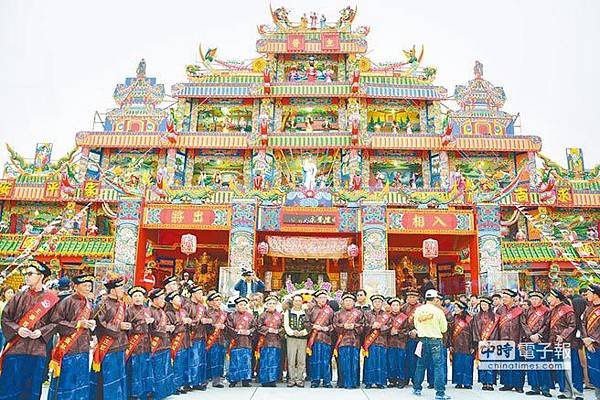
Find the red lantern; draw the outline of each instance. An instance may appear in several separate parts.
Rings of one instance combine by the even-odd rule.
[[[422,249],[423,253],[423,257],[430,259],[430,260],[438,257],[439,252],[438,241],[430,238],[423,241]]]
[[[181,240],[180,247],[182,253],[188,255],[195,253],[197,248],[197,239],[195,235],[190,234],[186,234],[181,236]]]
[[[349,257],[354,258],[358,256],[359,254],[359,249],[357,245],[355,244],[350,244],[347,249],[347,253]]]
[[[258,252],[261,256],[265,256],[268,252],[269,251],[269,247],[268,243],[263,241],[263,242],[258,243],[257,248]]]

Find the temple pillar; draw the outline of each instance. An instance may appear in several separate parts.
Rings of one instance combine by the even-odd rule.
[[[479,204],[476,208],[477,252],[479,267],[479,281],[480,293],[485,294],[490,294],[499,291],[502,287],[501,233],[500,206],[496,204]]]
[[[537,184],[536,179],[537,174],[536,167],[536,155],[535,153],[531,151],[527,153],[527,169],[529,177],[529,184],[531,189],[535,188]]]
[[[363,202],[361,209],[361,216],[362,224],[361,237],[362,259],[363,271],[361,275],[361,287],[365,289],[370,296],[376,292],[383,295],[390,296],[395,295],[395,270],[387,270],[388,264],[387,216],[387,209],[385,203],[381,202]],[[382,289],[387,293],[380,293]]]
[[[242,268],[253,269],[254,262],[256,235],[256,224],[258,207],[255,199],[236,199],[232,201],[232,217],[229,241],[229,268]]]
[[[439,151],[440,171],[440,185],[441,189],[448,189],[449,187],[450,178],[449,157],[447,151]]]
[[[133,278],[135,276],[136,262],[136,257],[139,258],[141,250],[137,248],[141,244],[145,254],[145,243],[139,242],[140,227],[143,207],[142,200],[136,199],[128,199],[124,198],[119,202],[117,215],[114,254],[114,272]]]
[[[81,148],[81,156],[79,162],[79,167],[78,169],[76,178],[78,182],[82,182],[86,179],[85,178],[87,172],[89,159],[90,148],[86,146]]]

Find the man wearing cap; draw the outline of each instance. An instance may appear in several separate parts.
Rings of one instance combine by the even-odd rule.
[[[208,308],[206,313],[207,318],[211,320],[207,327],[207,339],[206,343],[207,355],[207,377],[212,380],[212,386],[218,388],[223,388],[222,380],[224,373],[224,366],[226,349],[225,348],[225,324],[227,317],[227,312],[221,309],[221,294],[215,291],[210,291],[207,296]]]
[[[306,365],[306,349],[308,333],[304,323],[306,318],[306,314],[303,308],[303,296],[300,294],[295,294],[292,298],[292,305],[288,310],[284,311],[284,325],[286,336],[286,341],[287,359],[289,374],[289,380],[287,386],[291,387],[295,386],[304,387],[304,376]]]
[[[170,324],[167,316],[164,310],[165,304],[165,291],[161,288],[156,288],[147,293],[151,303],[149,308],[150,316],[153,320],[149,327],[151,363],[151,367],[153,379],[153,399],[158,400],[163,399],[174,392],[173,381],[173,371],[170,356],[170,333],[174,330],[175,326]]]
[[[50,317],[52,309],[59,301],[57,295],[43,289],[43,280],[50,275],[50,270],[47,265],[32,260],[23,272],[28,289],[17,293],[5,306],[2,316],[2,330],[7,342],[0,356],[0,399],[18,399],[22,398],[33,399],[40,397],[42,382],[46,379],[45,368],[47,359],[46,352],[46,343],[51,339],[55,326]]]
[[[502,305],[498,308],[497,313],[499,319],[498,324],[498,340],[505,340],[513,341],[517,349],[524,334],[520,319],[523,312],[522,308],[516,303],[517,292],[511,289],[506,289],[502,291]],[[503,391],[511,391],[513,389],[519,393],[523,393],[524,380],[525,376],[524,371],[516,370],[500,370],[500,384],[504,385],[498,390]],[[520,355],[516,348],[516,361],[520,361]]]
[[[92,398],[103,399],[127,399],[127,389],[125,355],[125,350],[128,342],[126,332],[132,328],[131,323],[125,321],[126,311],[126,305],[123,300],[125,279],[120,276],[112,276],[105,283],[108,294],[99,304],[96,313],[96,334],[98,341],[93,354],[92,369],[90,389]]]
[[[581,334],[583,343],[587,350],[586,354],[587,362],[588,374],[590,382],[595,388],[595,395],[596,399],[600,399],[600,285],[592,284],[589,288],[587,296],[586,296],[591,303],[585,311],[583,315],[582,330]]]
[[[162,282],[165,292],[165,296],[173,292],[177,292],[179,289],[179,285],[175,276],[170,276],[166,278],[162,281]]]
[[[461,301],[457,302],[457,310],[455,314],[450,338],[451,346],[449,350],[452,361],[452,381],[456,388],[460,388],[471,389],[473,384],[474,348],[474,343],[472,331],[472,324],[473,318],[469,312],[469,305]]]
[[[389,305],[390,323],[390,329],[388,339],[387,357],[388,365],[388,373],[389,387],[393,387],[404,388],[407,383],[408,377],[404,368],[405,357],[406,339],[404,335],[407,316],[400,311],[401,307],[401,300],[397,297],[391,297],[386,301]]]
[[[355,296],[351,293],[344,293],[342,296],[342,309],[335,313],[333,320],[333,324],[337,333],[337,339],[334,348],[333,353],[338,359],[338,387],[349,389],[358,388],[360,384],[359,379],[361,336],[364,323],[363,318],[363,314],[360,309],[355,308]]]
[[[125,355],[127,370],[128,392],[128,398],[143,399],[153,392],[153,380],[152,367],[150,353],[150,346],[149,325],[154,322],[149,309],[144,305],[146,294],[146,290],[140,286],[135,286],[129,289],[128,294],[131,299],[131,303],[126,312],[126,321],[132,323],[132,328],[128,332],[128,344]]]
[[[317,303],[311,309],[307,311],[307,317],[305,323],[305,327],[310,333],[308,338],[306,351],[309,356],[309,375],[312,389],[317,387],[322,383],[323,387],[331,388],[332,373],[331,368],[332,349],[333,321],[334,310],[328,305],[328,292],[322,289],[318,289],[313,295]]]
[[[52,353],[50,368],[52,375],[48,399],[80,399],[89,397],[90,376],[89,371],[89,357],[91,333],[96,327],[96,323],[92,315],[92,305],[88,298],[93,289],[94,275],[85,274],[73,277],[75,293],[67,297],[57,305],[52,316],[52,320],[56,325],[60,338]]]
[[[420,357],[417,358],[413,388],[414,395],[421,395],[422,385],[426,369],[425,360],[430,360],[436,366],[441,366],[443,362],[442,352],[444,347],[443,340],[443,334],[448,330],[448,325],[445,314],[440,307],[441,303],[441,299],[438,293],[435,289],[430,289],[425,294],[426,304],[419,306],[414,313],[414,325],[421,343]],[[435,400],[441,400],[450,399],[445,394],[444,368],[434,368],[434,385],[436,393]]]
[[[550,308],[549,325],[549,342],[554,348],[563,347],[563,351],[563,352],[570,351],[570,368],[561,369],[556,371],[556,375],[562,398],[572,398],[574,394],[576,400],[583,400],[583,370],[579,356],[580,341],[576,336],[577,329],[575,311],[571,306],[567,304],[568,299],[559,288],[552,288],[547,297]],[[567,343],[571,349],[564,347]],[[562,360],[555,355],[554,359]]]
[[[238,291],[240,297],[248,297],[252,294],[259,292],[264,292],[265,286],[263,282],[255,275],[254,271],[250,270],[243,270],[242,275],[242,279],[239,280],[234,287],[234,290]]]
[[[400,311],[407,316],[407,319],[403,329],[402,334],[406,339],[405,360],[403,368],[406,375],[407,385],[409,380],[414,381],[414,376],[417,359],[415,355],[415,351],[418,341],[417,332],[414,325],[414,313],[421,304],[419,302],[419,292],[414,288],[406,290],[406,303],[402,306]]]
[[[265,387],[275,387],[281,373],[281,356],[282,335],[284,331],[283,322],[283,315],[276,308],[279,302],[278,298],[274,295],[268,295],[265,299],[265,310],[258,318],[257,324],[259,336],[255,354],[259,363],[258,374],[258,380],[261,385]]]
[[[368,389],[375,385],[379,388],[385,388],[387,381],[387,338],[390,327],[390,315],[382,309],[385,302],[385,297],[379,294],[374,294],[370,298],[373,307],[372,311],[365,313],[365,337],[362,348],[365,355],[364,365],[363,380],[366,388]]]
[[[544,295],[538,291],[530,291],[528,295],[531,305],[527,310],[523,312],[520,318],[524,337],[523,342],[525,346],[530,346],[533,350],[533,361],[541,361],[545,356],[544,351],[545,347],[544,343],[548,343],[548,332],[550,311],[543,303]],[[552,383],[551,379],[550,370],[527,370],[527,380],[532,389],[525,394],[530,395],[536,395],[541,394],[546,397],[551,397],[549,390]]]
[[[228,376],[229,386],[234,387],[241,381],[243,387],[249,387],[253,372],[252,367],[252,336],[256,328],[256,321],[252,313],[247,310],[249,300],[244,297],[239,297],[235,299],[236,311],[228,315],[226,323],[226,327],[227,333],[231,340],[229,348],[230,362]]]
[[[190,340],[188,328],[192,321],[182,303],[182,296],[177,292],[171,292],[165,297],[166,303],[165,310],[169,323],[175,327],[171,335],[171,358],[173,365],[173,380],[176,393],[180,394],[185,393],[190,389],[190,380],[188,364],[188,350],[190,347]]]
[[[493,300],[488,297],[481,297],[479,302],[480,310],[474,317],[472,324],[473,330],[473,340],[477,352],[479,347],[479,342],[491,340],[497,340],[497,326],[498,318],[492,309]],[[493,391],[496,380],[496,371],[485,369],[478,369],[478,380],[483,386],[483,391]]]
[[[206,308],[203,302],[203,291],[201,287],[197,286],[191,286],[190,291],[191,297],[188,306],[192,323],[190,326],[192,344],[189,353],[189,362],[191,383],[193,390],[206,390],[207,384],[206,337],[206,325],[210,324],[211,320],[206,315]]]

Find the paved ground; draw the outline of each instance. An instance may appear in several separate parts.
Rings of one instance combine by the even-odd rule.
[[[209,387],[205,392],[193,392],[182,395],[169,397],[169,400],[187,400],[200,399],[223,400],[318,400],[322,399],[333,400],[390,400],[395,399],[434,400],[435,394],[434,389],[424,389],[422,396],[418,397],[412,394],[412,388],[398,389],[394,388],[384,389],[362,389],[348,390],[344,389],[304,388],[287,388],[284,384],[276,388],[267,388],[257,387],[245,388],[239,387],[218,389]],[[520,399],[524,400],[547,399],[541,396],[529,396],[512,392],[484,392],[477,386],[474,390],[455,389],[448,385],[447,393],[454,400],[505,400]],[[585,390],[585,400],[594,400],[593,390]],[[46,399],[46,386],[41,399]],[[553,391],[554,399],[559,394]]]

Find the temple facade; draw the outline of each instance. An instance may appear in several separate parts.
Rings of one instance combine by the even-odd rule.
[[[200,48],[199,63],[185,66],[187,81],[171,86],[172,103],[165,103],[165,87],[146,75],[146,61],[114,91],[115,107],[103,116],[101,129],[76,133],[74,151],[53,162],[51,143],[38,143],[33,160],[27,160],[7,146],[11,158],[0,181],[0,263],[10,283],[18,287],[21,277],[11,272],[30,257],[49,263],[58,276],[86,268],[101,277],[111,270],[129,275],[138,283],[187,271],[198,284],[230,293],[243,268],[254,269],[272,291],[328,282],[333,291],[364,289],[392,295],[430,275],[444,294],[491,292],[505,286],[523,289],[576,286],[599,262],[600,165],[586,170],[581,149],[567,148],[567,169],[543,155],[541,137],[520,133],[517,114],[503,109],[506,98],[503,88],[486,80],[482,63],[476,61],[472,73],[465,71],[466,84],[457,85],[452,93],[435,83],[437,68],[424,65],[424,47],[410,45],[399,62],[381,63],[367,57],[368,27],[352,25],[357,10],[347,7],[333,20],[311,12],[292,22],[285,7],[271,11],[272,24],[258,26],[257,57],[249,62],[220,60],[217,48]]]

